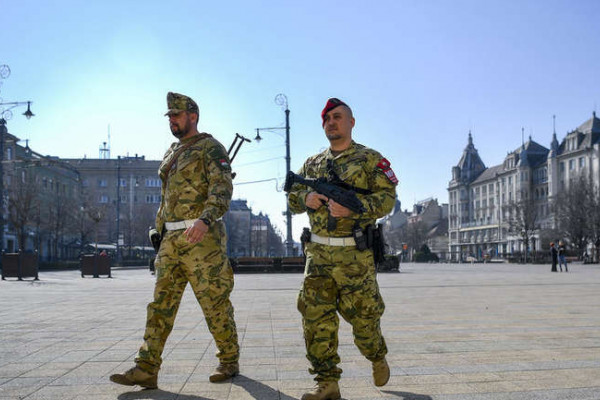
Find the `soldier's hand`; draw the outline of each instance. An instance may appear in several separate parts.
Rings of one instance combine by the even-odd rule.
[[[196,220],[195,223],[184,231],[184,235],[189,243],[198,243],[203,240],[205,235],[209,228],[204,222],[200,220]]]
[[[311,192],[309,193],[308,193],[305,199],[305,203],[307,207],[312,209],[315,210],[327,203],[329,199],[325,196],[316,192]]]
[[[328,206],[329,212],[331,216],[336,218],[343,217],[348,217],[352,214],[351,210],[343,206],[331,199],[328,202]]]

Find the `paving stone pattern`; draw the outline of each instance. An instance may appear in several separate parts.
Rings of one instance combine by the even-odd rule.
[[[386,307],[382,325],[390,352],[388,358],[392,372],[389,384],[379,389],[373,385],[370,365],[354,346],[349,325],[342,321],[340,332],[340,353],[344,372],[340,383],[343,399],[452,400],[600,400],[600,266],[573,264],[569,273],[550,273],[550,266],[494,264],[402,264],[402,273],[385,273],[378,276]],[[302,278],[302,274],[236,274],[236,286],[232,295],[241,344],[241,375],[228,382],[212,385],[207,378],[216,363],[215,348],[198,305],[188,287],[167,345],[157,391],[111,384],[107,376],[130,368],[143,335],[146,307],[152,296],[154,277],[145,269],[113,269],[113,278],[81,278],[78,271],[40,272],[40,281],[0,281],[0,399],[181,399],[236,399],[285,400],[298,399],[313,385],[305,355],[300,316],[296,309],[296,297]]]

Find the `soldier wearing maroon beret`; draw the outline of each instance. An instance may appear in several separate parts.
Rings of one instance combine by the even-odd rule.
[[[310,241],[305,244],[306,261],[304,281],[298,297],[298,309],[302,315],[307,357],[311,364],[310,373],[316,375],[317,387],[303,396],[301,400],[341,399],[338,384],[342,371],[338,366],[340,359],[337,351],[339,322],[338,314],[352,325],[355,344],[366,358],[372,362],[373,377],[375,386],[384,386],[389,379],[390,371],[386,360],[387,348],[381,331],[380,320],[385,308],[377,283],[373,248],[359,243],[359,238],[375,226],[377,220],[392,211],[395,201],[397,179],[387,160],[379,153],[353,141],[352,136],[355,121],[351,108],[338,98],[330,98],[321,112],[322,125],[330,145],[328,149],[307,159],[298,174],[306,178],[326,178],[354,191],[366,211],[358,214],[302,184],[292,186],[289,196],[290,210],[295,213],[307,212],[311,228]]]

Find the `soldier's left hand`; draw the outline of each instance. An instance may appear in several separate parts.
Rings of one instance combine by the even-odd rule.
[[[193,225],[185,230],[184,234],[186,238],[189,243],[198,243],[202,241],[205,235],[209,228],[204,222],[200,220],[196,220]]]
[[[348,217],[352,214],[351,210],[343,206],[331,199],[330,200],[329,198],[328,205],[329,212],[331,216],[336,218],[343,217]]]

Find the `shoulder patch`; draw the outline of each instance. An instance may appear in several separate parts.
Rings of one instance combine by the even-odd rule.
[[[382,158],[378,163],[377,166],[386,176],[393,184],[398,184],[398,180],[394,172],[391,168],[391,164],[390,163],[386,158]]]

